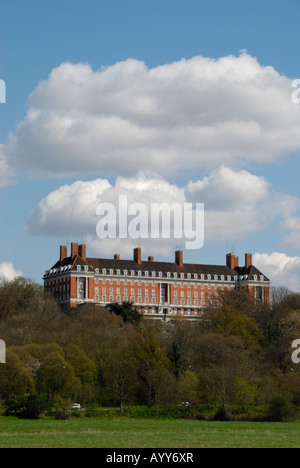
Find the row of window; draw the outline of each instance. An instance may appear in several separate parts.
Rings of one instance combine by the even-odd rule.
[[[118,302],[118,303],[131,301],[129,302],[140,304],[150,304],[150,303],[154,304],[158,303],[156,297],[152,297],[144,296],[146,297],[138,296],[139,297],[134,296],[108,295],[102,295],[102,302],[107,303]],[[200,299],[183,298],[177,299],[179,298],[173,298],[172,304],[175,305],[200,306],[204,306],[211,302],[213,298],[215,302],[219,302],[219,297],[217,293],[212,297],[211,293],[208,293]],[[99,294],[95,294],[95,302],[100,302],[99,298],[100,298]]]

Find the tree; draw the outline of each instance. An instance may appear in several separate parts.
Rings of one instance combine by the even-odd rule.
[[[7,349],[6,364],[0,364],[0,394],[3,399],[5,399],[24,394],[32,392],[34,389],[34,382],[31,373],[22,362],[18,354],[9,348]]]
[[[186,370],[180,375],[178,385],[178,398],[182,401],[189,402],[192,406],[196,405],[199,401],[199,378],[197,374],[191,370]]]
[[[124,322],[128,322],[134,324],[138,323],[141,320],[142,316],[137,309],[137,308],[134,307],[132,302],[122,302],[122,304],[117,303],[113,303],[109,305],[109,310],[113,313],[117,315],[122,317]]]
[[[166,353],[159,344],[156,334],[156,329],[152,326],[143,328],[139,333],[138,332],[132,341],[133,351],[138,374],[146,389],[149,405],[154,402],[158,411],[158,406],[160,402],[169,402],[172,398],[172,392],[170,392],[170,388],[174,388],[175,382],[175,378],[171,371],[172,365]]]
[[[236,310],[229,306],[225,305],[211,317],[213,330],[217,333],[232,335],[242,339],[248,349],[260,352],[261,348],[260,342],[263,340],[263,336],[254,318],[249,317]]]

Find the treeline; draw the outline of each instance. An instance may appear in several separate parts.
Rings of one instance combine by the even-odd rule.
[[[127,303],[122,307],[115,305],[109,310],[99,307],[86,306],[62,314],[56,303],[44,293],[43,287],[20,278],[10,282],[3,282],[0,286],[0,338],[6,342],[6,364],[0,364],[0,397],[3,414],[38,414],[41,410],[50,411],[54,408],[63,408],[76,401],[85,407],[137,405],[168,409],[188,401],[192,412],[219,409],[245,414],[256,411],[265,413],[277,403],[277,408],[281,408],[280,418],[300,405],[300,365],[292,363],[292,342],[300,336],[300,296],[283,289],[275,290],[272,305],[255,305],[247,293],[235,291],[225,296],[222,307],[208,310],[203,318],[195,323],[182,318],[176,318],[171,322],[155,321],[143,318]]]

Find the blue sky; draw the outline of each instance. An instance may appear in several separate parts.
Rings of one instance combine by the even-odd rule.
[[[202,250],[185,252],[185,261],[223,264],[227,251],[232,250],[241,257],[249,250],[254,254],[260,268],[270,276],[275,285],[283,284],[297,290],[300,277],[299,159],[300,147],[297,134],[300,106],[291,102],[291,81],[300,77],[299,42],[300,1],[296,0],[165,0],[146,2],[142,0],[98,0],[76,1],[0,0],[0,79],[5,80],[7,89],[6,104],[0,104],[0,165],[2,172],[0,200],[1,228],[0,274],[7,277],[19,272],[40,282],[44,271],[57,260],[59,244],[85,239],[91,255],[109,256],[121,247],[118,243],[102,247],[91,236],[92,224],[85,230],[84,214],[98,196],[100,179],[110,181],[110,197],[114,197],[125,184],[132,197],[138,197],[134,181],[136,177],[147,196],[147,180],[157,184],[157,193],[173,201],[171,188],[175,186],[175,198],[183,190],[187,199],[207,204],[208,235]],[[135,117],[126,97],[148,103],[150,98],[156,102],[162,97],[166,106],[172,101],[174,112],[154,112],[139,108]],[[73,119],[72,126],[82,132],[82,148],[76,152],[78,145],[60,136],[59,145],[55,139],[63,125]],[[125,125],[112,127],[116,137],[115,148],[111,139],[102,144],[96,125],[107,125],[112,114]],[[173,257],[174,244],[169,252],[157,241],[142,248],[145,254],[168,259]],[[70,214],[71,206],[77,221],[65,225],[59,208],[64,200],[63,208]],[[72,87],[79,76],[86,98],[85,103],[78,103],[78,90]],[[211,120],[209,130],[221,139],[220,146],[205,133],[204,116]],[[139,138],[147,141],[139,147],[134,134],[125,142],[124,134],[134,127]],[[208,91],[211,101],[198,88],[188,85],[196,80],[199,72],[199,81]],[[131,257],[132,244],[122,246],[122,256]],[[148,152],[160,165],[146,165]],[[234,203],[229,195],[232,180],[239,181],[233,191]],[[75,189],[84,194],[74,207]],[[95,104],[91,97],[94,92],[104,93]],[[168,140],[176,135],[177,153]],[[221,227],[232,216],[232,229]],[[199,113],[191,101],[199,97]],[[76,170],[72,173],[66,168],[76,161]],[[217,75],[214,93],[209,83]],[[152,69],[161,80],[160,85],[153,78]],[[172,134],[176,114],[178,132]],[[201,73],[206,66],[212,79]],[[197,144],[204,146],[197,157]],[[193,124],[198,118],[201,123],[197,129]],[[148,137],[155,128],[155,138]],[[186,164],[177,164],[180,157]],[[222,200],[229,201],[222,209]],[[161,128],[168,129],[160,136]]]

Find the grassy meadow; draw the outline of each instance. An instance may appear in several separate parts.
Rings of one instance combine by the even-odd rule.
[[[0,448],[300,448],[300,422],[282,423],[232,422],[196,421],[192,420],[109,418],[77,418],[61,421],[46,417],[35,420],[23,420],[12,417],[0,417]]]

